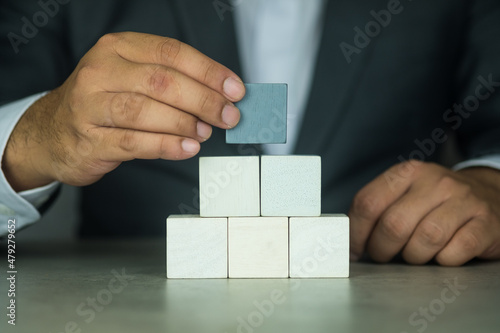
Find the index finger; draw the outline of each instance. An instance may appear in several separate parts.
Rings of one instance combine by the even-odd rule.
[[[173,68],[218,92],[232,102],[236,102],[242,99],[245,94],[245,87],[242,81],[234,72],[190,46],[175,39],[148,34],[132,32],[125,32],[105,35],[101,38],[100,43],[109,44],[119,56],[129,61],[138,63],[157,64]]]
[[[356,195],[351,206],[349,213],[349,217],[351,222],[350,229],[350,242],[351,260],[359,260],[365,249],[366,243],[372,232],[378,220],[386,210],[390,206],[407,192],[415,176],[415,163],[422,163],[414,161],[408,161],[395,165],[376,178],[360,190]]]

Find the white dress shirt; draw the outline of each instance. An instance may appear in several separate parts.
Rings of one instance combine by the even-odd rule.
[[[283,145],[264,145],[264,151],[268,154],[291,154],[295,147],[310,91],[315,62],[319,47],[323,23],[322,14],[326,0],[245,0],[235,2],[235,22],[245,82],[258,83],[288,83],[289,89],[287,143]],[[57,183],[17,194],[7,182],[0,169],[0,236],[7,234],[7,223],[9,218],[16,218],[16,225],[19,230],[41,218],[37,208],[41,206],[57,188]],[[0,107],[0,158],[3,154],[9,137],[20,118],[31,105],[43,95],[43,93]],[[477,166],[484,166],[500,169],[500,155],[492,155],[459,163],[455,169]]]
[[[16,230],[34,222],[40,218],[40,214],[37,209],[39,207],[50,198],[50,196],[57,188],[56,182],[43,187],[19,193],[15,192],[8,183],[2,170],[0,168],[0,236],[7,234],[7,224],[9,219],[15,218],[16,222]],[[24,113],[31,105],[46,93],[40,93],[4,106],[0,108],[0,161],[3,160],[3,156],[7,142],[14,128]]]
[[[326,4],[325,0],[245,0],[239,2],[235,8],[235,23],[238,43],[243,70],[243,81],[251,83],[288,83],[287,144],[263,145],[264,152],[268,154],[285,155],[292,153],[297,141],[310,90],[323,27],[323,10]]]

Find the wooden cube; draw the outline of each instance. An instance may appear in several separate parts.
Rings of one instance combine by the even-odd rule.
[[[201,218],[196,215],[172,215],[167,218],[166,233],[166,256],[167,278],[180,278],[184,279],[195,278],[227,278],[228,273],[227,268],[227,218]]]
[[[234,157],[202,157],[199,159],[200,191],[200,216],[205,217],[253,216],[260,216],[260,192],[259,169],[259,156],[236,156]]]
[[[235,105],[240,109],[241,116],[239,124],[233,128],[226,131],[226,143],[239,144],[259,144],[286,143],[287,131],[287,84],[246,84],[246,94],[244,98]]]
[[[252,218],[229,218],[228,225],[229,272],[229,278],[288,278],[288,217],[254,217]]]
[[[323,215],[320,217],[291,217],[289,220],[290,244],[290,277],[295,278],[318,278],[349,277],[349,218],[345,215]]]
[[[261,156],[261,216],[319,216],[321,213],[321,158],[318,156]]]

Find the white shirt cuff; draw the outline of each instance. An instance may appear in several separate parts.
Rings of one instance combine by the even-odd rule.
[[[21,197],[38,209],[39,208],[50,199],[51,195],[55,192],[60,184],[59,182],[54,182],[50,184],[42,187],[41,187],[24,191],[18,193]]]
[[[16,229],[20,229],[35,222],[40,218],[40,214],[37,208],[47,201],[57,188],[58,184],[57,182],[39,188],[21,192],[22,193],[16,193],[8,182],[4,174],[0,168],[0,236],[7,234],[8,219],[16,219]],[[20,119],[31,105],[47,93],[43,92],[0,107],[0,113],[1,117],[0,124],[0,162],[3,158],[3,155],[8,141],[15,127]]]
[[[500,154],[495,154],[491,155],[487,155],[482,157],[469,160],[462,162],[458,164],[453,167],[453,170],[457,171],[463,169],[473,167],[488,167],[500,170]]]

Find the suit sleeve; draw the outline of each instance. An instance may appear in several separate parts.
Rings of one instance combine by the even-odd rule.
[[[0,130],[0,158],[2,157],[5,146],[16,124],[27,108],[46,91],[53,89],[60,85],[72,70],[72,65],[65,41],[67,30],[64,23],[64,5],[65,1],[7,0],[0,0]],[[17,194],[9,185],[2,172],[0,172],[0,236],[7,234],[7,220],[15,220],[17,230],[34,222],[40,218],[40,214],[55,196],[58,187],[57,183],[38,189]]]
[[[500,154],[500,2],[496,0],[477,0],[470,2],[470,8],[467,21],[464,27],[464,35],[462,56],[459,60],[459,67],[456,87],[458,99],[453,107],[447,114],[447,120],[451,126],[457,133],[461,149],[468,160],[484,156]]]
[[[59,4],[67,1],[5,0],[0,0],[0,106],[34,94],[53,89],[60,85],[70,74],[74,65],[71,60],[70,53],[67,46],[66,35],[69,33],[65,23],[65,9],[67,5]]]

